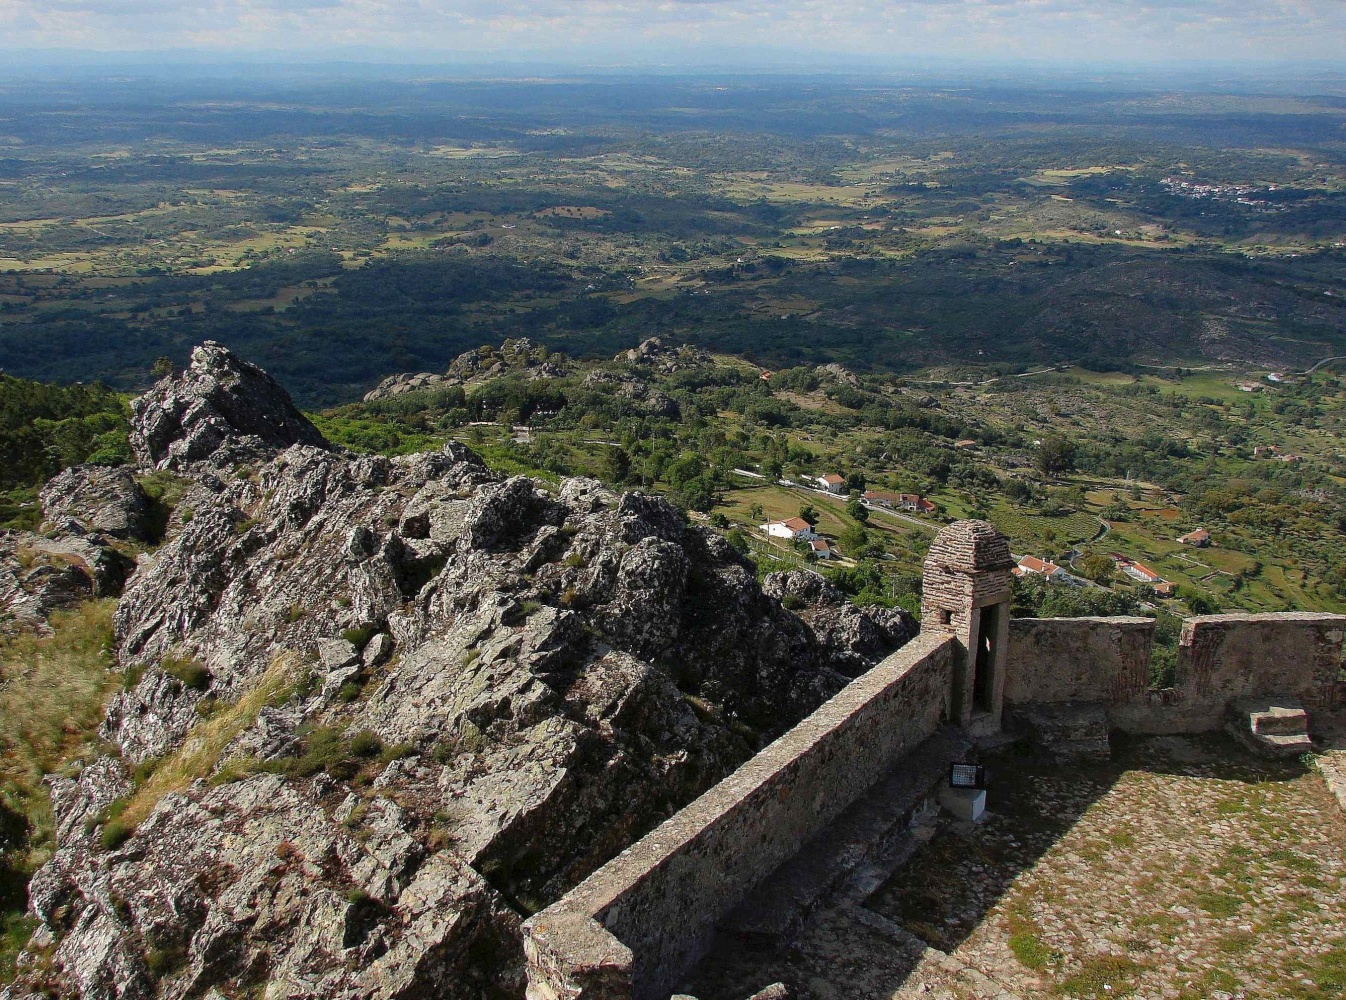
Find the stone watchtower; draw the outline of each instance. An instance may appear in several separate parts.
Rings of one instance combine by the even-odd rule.
[[[1003,699],[1013,561],[1007,538],[984,520],[962,520],[942,528],[931,547],[923,565],[922,631],[951,633],[963,648],[954,672],[953,711],[956,721],[976,734],[999,731]]]

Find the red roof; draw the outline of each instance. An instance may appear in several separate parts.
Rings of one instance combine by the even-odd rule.
[[[839,485],[845,482],[844,478],[837,474],[828,474],[821,477],[821,480],[831,485]]]
[[[1179,542],[1195,542],[1206,541],[1210,539],[1210,533],[1203,528],[1199,528],[1179,538]]]
[[[813,550],[818,551],[825,551],[829,550],[829,546],[825,539],[816,539],[810,543]]]
[[[1050,575],[1058,571],[1061,568],[1052,562],[1042,560],[1031,556],[1025,556],[1020,559],[1018,564],[1020,568],[1032,572],[1044,575]]]
[[[1138,562],[1132,561],[1130,564],[1131,568],[1137,571],[1151,582],[1162,582],[1162,577],[1156,572],[1144,565]]]
[[[793,517],[780,522],[786,527],[795,532],[811,530],[812,526],[806,521],[799,517]]]

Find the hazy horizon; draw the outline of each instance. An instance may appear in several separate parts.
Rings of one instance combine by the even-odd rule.
[[[9,73],[99,67],[157,69],[174,66],[319,65],[484,69],[689,71],[703,69],[937,75],[941,73],[1202,76],[1294,78],[1346,72],[1346,4],[1321,0],[1258,2],[1247,0],[910,0],[896,4],[862,0],[459,0],[78,0],[0,0],[0,33]]]

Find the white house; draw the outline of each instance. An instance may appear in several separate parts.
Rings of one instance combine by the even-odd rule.
[[[812,542],[818,538],[811,525],[800,517],[795,517],[780,521],[775,521],[760,525],[760,530],[769,537],[781,538],[791,541],[799,540]]]
[[[834,473],[816,477],[816,481],[820,489],[835,494],[844,494],[846,491],[844,477]]]
[[[1050,581],[1063,580],[1068,574],[1058,565],[1050,561],[1044,560],[1031,556],[1024,556],[1018,560],[1015,576],[1021,576],[1029,574],[1040,575]]]
[[[821,559],[832,559],[833,553],[827,541],[820,538],[811,540],[810,544],[811,550],[816,558]]]

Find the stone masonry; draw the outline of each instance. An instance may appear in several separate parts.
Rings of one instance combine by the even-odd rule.
[[[880,780],[903,767],[904,755],[945,721],[956,721],[974,736],[998,733],[1005,702],[1021,707],[1069,706],[1094,712],[1107,727],[1138,733],[1198,733],[1220,728],[1229,705],[1245,697],[1292,696],[1315,712],[1332,713],[1346,705],[1342,657],[1346,616],[1317,614],[1220,615],[1185,621],[1175,688],[1147,690],[1154,625],[1151,619],[1119,618],[1008,620],[1012,560],[1007,540],[985,521],[962,521],[941,530],[925,562],[921,636],[856,680],[803,722],[525,925],[530,1000],[659,1000],[702,953],[720,921],[760,882]]]
[[[1002,709],[1005,677],[1003,665],[1009,641],[1009,604],[1014,563],[1007,539],[986,521],[959,521],[942,529],[932,544],[923,567],[922,629],[935,630],[954,636],[961,651],[955,669],[953,700],[956,719],[965,726],[972,726],[975,714],[978,730],[997,730]],[[975,686],[978,651],[984,636],[989,641],[990,657],[984,668],[989,670],[983,704],[977,704]]]

